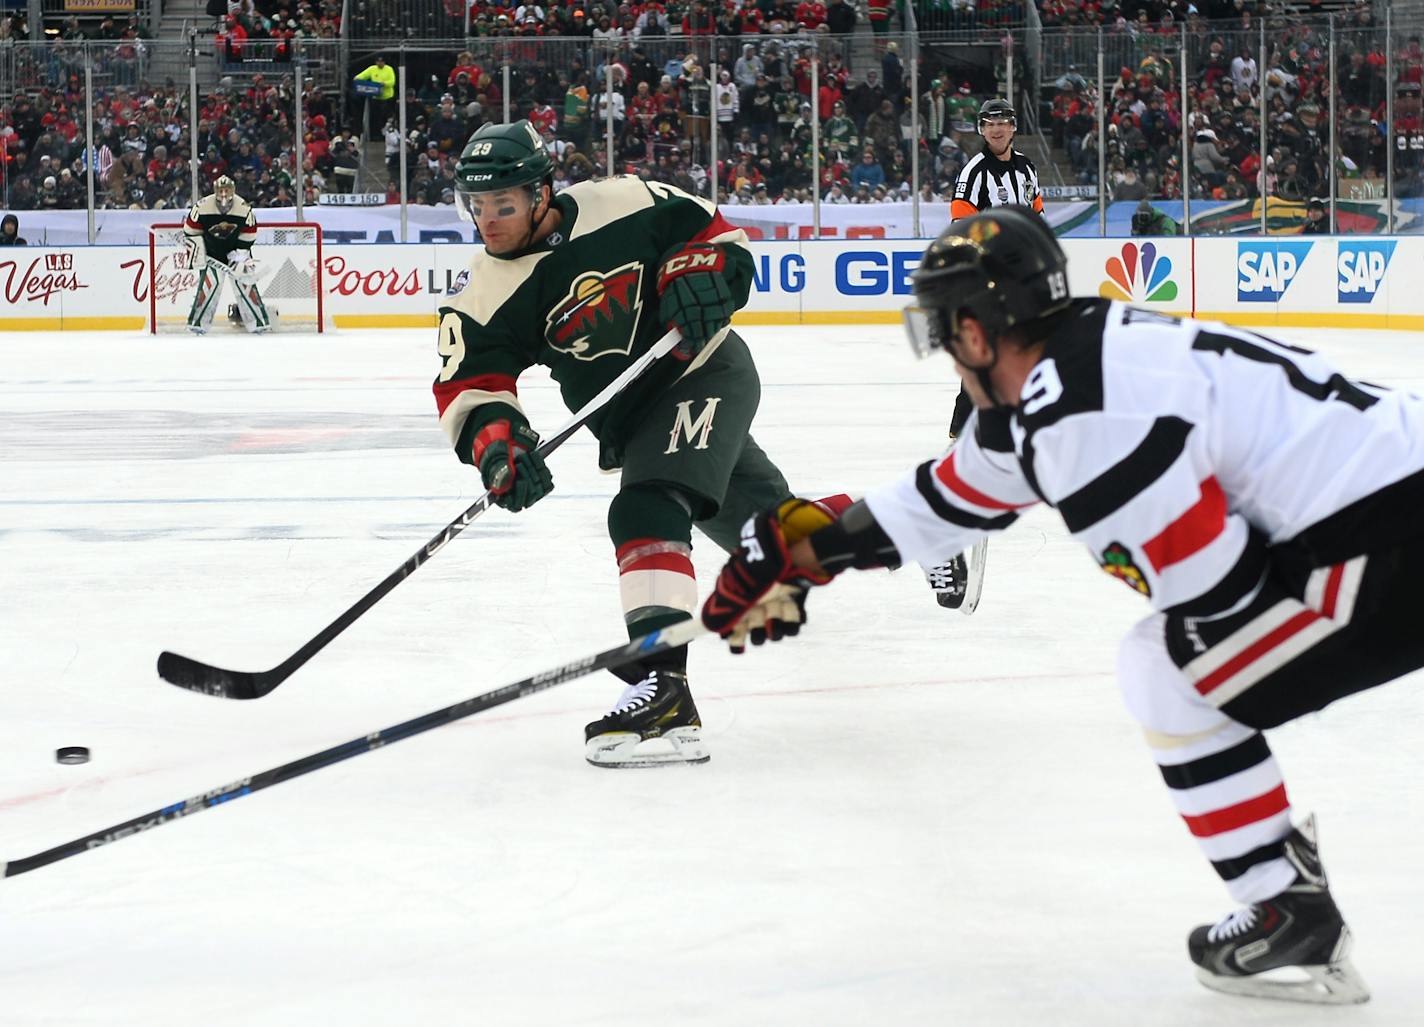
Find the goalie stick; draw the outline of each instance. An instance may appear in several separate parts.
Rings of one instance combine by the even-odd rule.
[[[258,672],[231,670],[211,665],[168,651],[161,652],[157,662],[158,675],[169,683],[189,690],[222,697],[246,700],[260,698],[271,692],[461,532],[490,507],[493,493],[488,491],[382,581],[285,660],[269,670]],[[657,360],[672,350],[682,338],[674,328],[665,333],[652,347],[583,407],[554,435],[538,446],[539,455],[546,456],[575,434],[587,421]]]
[[[502,687],[261,772],[200,793],[26,857],[2,863],[0,877],[12,877],[155,828],[413,736],[604,669],[612,669],[685,644],[708,631],[694,617],[591,656],[585,656]]]

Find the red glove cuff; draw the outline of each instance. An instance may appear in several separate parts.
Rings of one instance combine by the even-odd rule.
[[[474,467],[480,468],[483,456],[488,447],[495,442],[502,441],[509,443],[512,438],[511,423],[507,420],[497,420],[485,425],[476,435],[473,441],[472,452]]]
[[[659,294],[663,293],[671,280],[690,273],[721,273],[725,268],[726,256],[721,247],[713,243],[688,243],[665,258],[660,268],[657,285]]]

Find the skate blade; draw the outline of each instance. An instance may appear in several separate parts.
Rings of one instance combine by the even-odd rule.
[[[1349,961],[1291,968],[1304,973],[1305,979],[1289,979],[1271,978],[1265,974],[1240,977],[1218,975],[1201,967],[1196,970],[1198,981],[1212,990],[1239,996],[1327,1005],[1345,1005],[1366,1003],[1370,997],[1368,987]]]
[[[959,607],[961,614],[972,615],[979,604],[982,591],[987,553],[987,539],[981,539],[972,547],[968,559],[968,572],[964,597]]]
[[[596,736],[586,742],[586,761],[595,766],[616,769],[704,763],[710,761],[710,754],[701,738],[700,727],[689,726],[670,730],[658,738],[642,739],[638,734],[630,732],[612,732]]]

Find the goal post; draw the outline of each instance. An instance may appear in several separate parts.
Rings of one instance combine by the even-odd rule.
[[[257,287],[272,318],[273,332],[325,332],[322,229],[314,222],[259,223],[251,254],[257,265]],[[188,315],[198,283],[198,269],[191,266],[182,224],[162,223],[149,225],[147,271],[150,334],[186,331]],[[220,310],[211,327],[215,330],[245,331],[241,325],[230,321],[226,311],[236,300],[230,284],[225,279]]]

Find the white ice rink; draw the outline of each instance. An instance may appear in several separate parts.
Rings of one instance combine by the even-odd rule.
[[[1424,700],[1417,675],[1271,734],[1298,814],[1319,813],[1324,856],[1375,1000],[1359,1009],[1302,1008],[1215,995],[1193,981],[1184,936],[1232,906],[1172,808],[1111,675],[1117,639],[1147,608],[1068,540],[1052,512],[1036,512],[991,547],[983,604],[972,618],[936,608],[918,573],[852,574],[814,597],[802,639],[734,659],[710,639],[695,644],[690,667],[713,758],[705,767],[610,773],[584,764],[581,732],[621,691],[608,673],[585,678],[104,848],[0,882],[0,1025],[780,1025],[1424,1025]],[[428,385],[438,365],[432,333],[340,333],[308,338],[6,335],[0,347],[0,863],[619,643],[624,638],[605,509],[617,480],[600,474],[586,434],[551,456],[557,491],[527,514],[488,513],[271,696],[249,704],[194,695],[160,682],[153,663],[163,648],[244,670],[272,667],[385,576],[481,493],[477,475],[451,456],[437,427]],[[766,386],[755,434],[801,494],[864,490],[939,450],[955,393],[948,360],[915,363],[896,328],[747,329]],[[1360,377],[1398,387],[1424,387],[1424,338],[1400,334],[1291,332]],[[536,425],[547,430],[567,419],[549,379],[531,373],[520,388]],[[695,558],[704,590],[722,559],[700,536]],[[88,766],[57,765],[60,745],[90,746]]]

